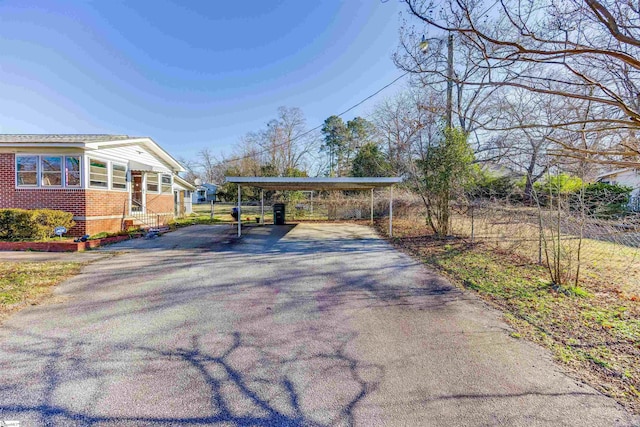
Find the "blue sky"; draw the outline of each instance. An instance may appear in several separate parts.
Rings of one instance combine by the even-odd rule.
[[[0,133],[109,133],[150,136],[173,155],[191,158],[203,147],[225,154],[247,132],[260,129],[275,116],[278,106],[301,107],[311,128],[329,116],[343,111],[388,83],[402,73],[393,66],[391,55],[397,45],[400,4],[394,0],[340,0],[317,1],[295,0],[199,1],[135,0],[58,1],[2,0],[0,4]],[[401,81],[344,118],[365,114],[377,101],[403,86]]]

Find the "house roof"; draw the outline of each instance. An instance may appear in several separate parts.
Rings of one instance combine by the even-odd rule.
[[[252,186],[269,190],[363,190],[381,187],[387,187],[402,182],[402,178],[396,177],[351,177],[329,178],[317,177],[319,178],[281,177],[225,177],[226,182]]]
[[[174,175],[174,183],[175,183],[184,188],[190,191],[194,191],[196,190],[196,186],[192,184],[183,178],[177,175]]]
[[[118,146],[136,145],[137,144],[144,147],[161,159],[167,164],[176,172],[180,172],[185,170],[181,164],[149,137],[134,137],[126,135],[92,134],[0,134],[0,147],[41,147],[45,146],[54,147],[75,147],[87,150],[93,150],[103,148],[114,148]]]
[[[124,140],[133,138],[127,135],[92,134],[0,134],[0,142],[5,143],[73,143],[109,141],[118,140]]]
[[[610,171],[597,175],[596,179],[600,179],[606,177],[616,175],[629,171],[633,170],[633,168],[625,168],[623,169],[619,169]]]

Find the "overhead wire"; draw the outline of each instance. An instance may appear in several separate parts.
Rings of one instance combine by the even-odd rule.
[[[245,155],[228,159],[224,159],[218,163],[224,163],[233,162],[254,157],[266,153],[275,148],[281,147],[285,145],[290,144],[303,137],[321,128],[325,124],[323,123],[294,137],[290,140],[282,143],[273,145],[268,148]],[[341,117],[364,103],[374,97],[406,76],[410,72],[405,72],[393,80],[352,106],[335,116]]]

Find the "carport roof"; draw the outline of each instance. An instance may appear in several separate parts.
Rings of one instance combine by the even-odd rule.
[[[402,181],[401,177],[365,177],[359,178],[346,177],[332,178],[318,177],[314,178],[302,177],[236,177],[230,176],[225,178],[226,182],[256,187],[267,190],[365,190],[374,188],[391,186]]]

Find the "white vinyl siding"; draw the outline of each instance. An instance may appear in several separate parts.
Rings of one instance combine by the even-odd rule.
[[[89,167],[89,187],[96,188],[108,188],[108,173],[107,162],[91,158],[89,160],[90,169]]]
[[[132,160],[149,166],[153,168],[153,170],[162,173],[171,173],[172,168],[152,154],[148,152],[146,148],[138,145],[133,146],[119,147],[100,149],[100,156],[114,161],[118,163],[126,163]]]

